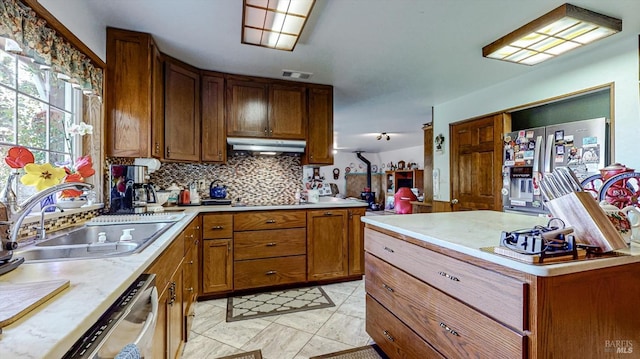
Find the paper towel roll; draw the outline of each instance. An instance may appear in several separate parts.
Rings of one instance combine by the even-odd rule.
[[[158,159],[150,158],[138,158],[134,159],[134,165],[146,166],[148,169],[148,173],[152,173],[160,168],[161,164],[161,163]]]

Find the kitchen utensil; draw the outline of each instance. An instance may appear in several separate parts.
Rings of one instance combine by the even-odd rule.
[[[210,184],[210,197],[214,199],[222,199],[226,198],[227,194],[227,191],[226,186],[219,184],[215,181]]]
[[[560,167],[555,170],[555,171],[559,172],[570,184],[572,188],[576,191],[583,191],[583,188],[580,181],[575,174],[570,168],[564,167]]]
[[[69,280],[57,280],[22,283],[4,283],[0,284],[0,303],[3,303],[0,307],[0,328],[10,324],[14,322],[54,296],[69,286]]]

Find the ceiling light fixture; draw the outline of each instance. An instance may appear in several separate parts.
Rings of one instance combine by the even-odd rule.
[[[614,34],[622,30],[622,20],[597,13],[589,10],[566,3],[565,4],[540,17],[486,46],[482,50],[484,57],[528,65],[533,65],[552,58],[568,51]]]
[[[299,37],[305,25],[309,15],[315,3],[315,0],[243,0],[243,4],[242,43],[281,50],[292,51],[297,43]]]
[[[390,140],[390,136],[385,132],[382,133],[377,136],[377,140],[381,140],[382,138],[386,138],[387,142],[388,141]]]

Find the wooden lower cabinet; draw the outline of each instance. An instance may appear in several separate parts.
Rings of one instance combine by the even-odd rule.
[[[200,265],[200,232],[201,234],[200,218],[198,217],[188,226],[184,233],[185,247],[185,255],[183,265],[183,303],[184,323],[183,327],[184,331],[183,338],[188,342],[191,327],[195,314],[195,303],[199,295],[200,281],[199,271]]]
[[[309,280],[320,280],[344,277],[348,276],[348,256],[349,252],[348,229],[348,213],[346,209],[327,209],[325,210],[311,210],[307,212],[307,268]]]
[[[152,273],[156,275],[156,286],[159,296],[159,303],[158,318],[154,335],[153,358],[179,358],[186,338],[186,322],[185,318],[193,308],[192,301],[196,299],[197,293],[185,294],[185,284],[197,283],[194,289],[198,287],[199,280],[196,276],[198,272],[196,258],[200,256],[194,251],[198,246],[200,227],[197,217],[185,229],[182,233],[178,235],[165,251],[148,267],[145,273]],[[190,263],[193,255],[194,263]],[[190,266],[196,265],[195,269]]]
[[[360,278],[364,273],[364,225],[360,220],[365,214],[365,207],[345,208],[257,211],[245,211],[233,213],[208,213],[202,215],[201,280],[201,296],[214,296],[230,293],[237,290],[248,290],[273,286],[303,284],[313,281],[333,281]]]
[[[365,208],[348,209],[348,251],[349,255],[348,266],[348,275],[364,275],[364,226],[360,218],[365,215]]]
[[[233,264],[232,239],[203,239],[202,262],[202,290],[203,294],[209,294],[233,290]]]
[[[184,343],[183,336],[184,330],[183,326],[184,320],[183,303],[183,272],[181,266],[175,273],[169,286],[169,294],[164,304],[167,312],[166,316],[167,318],[166,338],[168,358],[177,358],[181,357],[182,347]]]

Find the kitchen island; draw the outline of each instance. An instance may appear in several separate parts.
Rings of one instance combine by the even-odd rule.
[[[391,358],[404,357],[586,358],[637,357],[640,344],[640,307],[637,303],[640,292],[640,246],[635,244],[608,257],[549,264],[528,264],[495,254],[487,249],[498,245],[501,232],[523,229],[546,223],[546,219],[491,211],[472,211],[398,216],[365,217],[365,273],[367,297],[367,331]]]
[[[0,277],[2,283],[23,283],[59,279],[68,279],[72,285],[17,321],[3,328],[0,337],[0,358],[60,358],[103,313],[138,276],[146,271],[163,252],[168,249],[181,234],[200,214],[239,213],[256,211],[350,209],[364,209],[366,202],[321,198],[320,203],[296,205],[239,207],[225,206],[198,206],[184,207],[184,217],[170,228],[140,253],[106,259],[91,259],[29,263],[23,264],[15,270]]]

